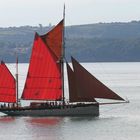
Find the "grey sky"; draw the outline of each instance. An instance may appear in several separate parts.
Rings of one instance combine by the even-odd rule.
[[[123,22],[134,20],[140,20],[140,0],[0,0],[0,27],[16,26],[29,25],[37,25],[41,23],[45,26],[46,26],[50,23],[55,24],[59,22],[62,18],[63,8],[64,2],[66,5],[66,25],[86,24],[91,23],[106,22],[125,21]]]

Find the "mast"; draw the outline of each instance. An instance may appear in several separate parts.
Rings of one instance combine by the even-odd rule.
[[[16,98],[17,104],[18,107],[18,56],[16,56],[16,96],[17,100]]]
[[[62,79],[62,94],[63,98],[62,96],[63,106],[65,105],[65,99],[64,86],[64,66],[65,52],[65,5],[64,3],[63,17],[63,31],[62,44],[62,52],[61,63],[61,67],[62,73],[61,71]]]

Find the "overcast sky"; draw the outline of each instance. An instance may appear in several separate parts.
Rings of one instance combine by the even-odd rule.
[[[29,25],[34,26],[34,25],[38,26],[38,24],[42,24],[44,26],[48,26],[50,22],[52,24],[56,24],[62,19],[63,11],[63,6],[65,2],[66,8],[66,25],[72,25],[85,24],[103,22],[125,22],[133,20],[140,20],[140,0],[0,0],[0,27],[19,26]]]

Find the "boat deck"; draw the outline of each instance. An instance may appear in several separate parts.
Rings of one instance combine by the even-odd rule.
[[[55,109],[70,108],[83,107],[94,106],[92,105],[96,106],[100,106],[99,105],[98,103],[94,104],[96,103],[84,104],[85,103],[74,104],[65,104],[64,106],[62,105],[50,105],[43,103],[44,104],[40,104],[40,106],[34,106],[36,105],[32,106],[33,105],[27,106],[22,106],[24,107],[18,106],[20,107],[15,106],[11,107],[8,107],[4,106],[6,107],[2,107],[1,106],[0,111],[11,111],[11,110],[13,111],[16,110],[14,111],[19,110],[39,110],[37,109],[41,110],[45,110],[43,109],[50,110]]]

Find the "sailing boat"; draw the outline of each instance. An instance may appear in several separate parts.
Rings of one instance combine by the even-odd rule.
[[[118,100],[122,103],[126,102],[126,101],[106,86],[87,71],[76,59],[72,57],[72,69],[66,60],[67,72],[68,76],[69,94],[69,100],[70,101],[66,102],[64,88],[64,67],[65,57],[64,26],[64,19],[55,26],[52,30],[47,33],[43,35],[39,35],[38,33],[35,33],[35,36],[30,60],[29,67],[25,84],[21,98],[23,100],[28,100],[32,101],[29,106],[20,106],[5,108],[1,108],[0,111],[8,115],[15,116],[82,116],[86,115],[91,116],[99,116],[99,105],[101,104],[96,101],[96,98],[100,98]]]

